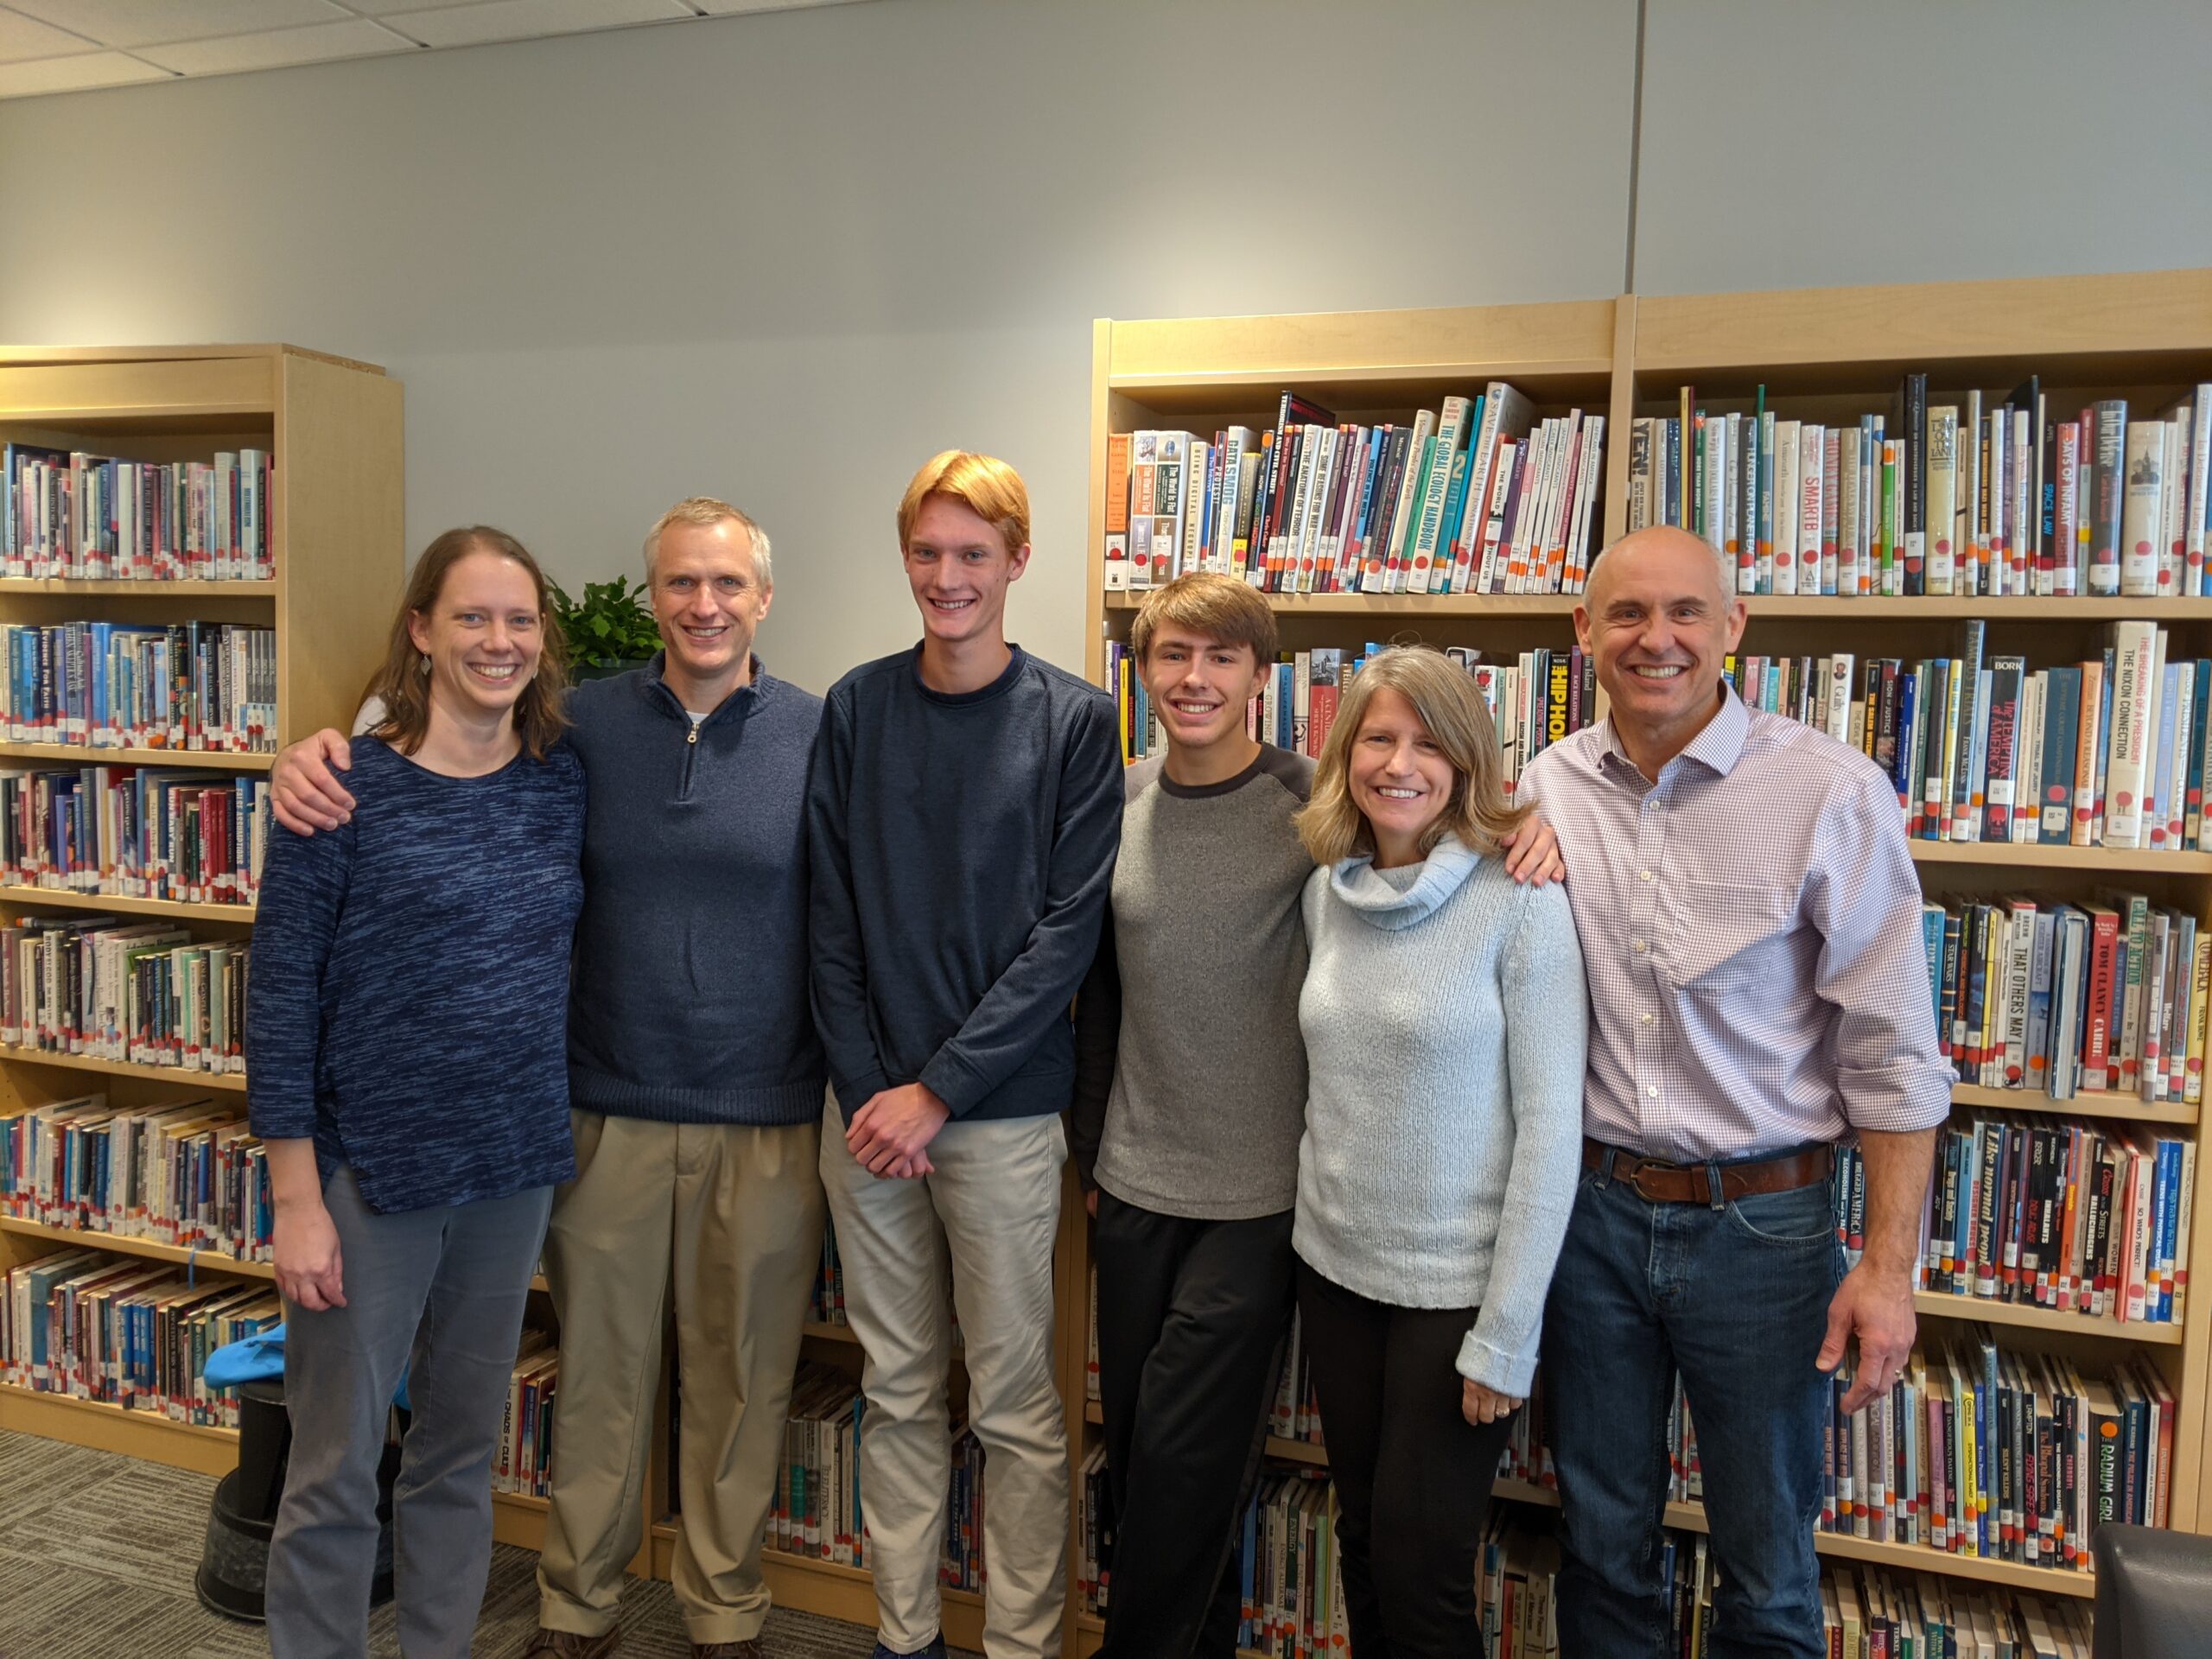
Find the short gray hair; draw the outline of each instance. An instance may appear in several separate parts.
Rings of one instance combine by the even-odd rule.
[[[716,498],[696,496],[681,500],[659,516],[645,536],[642,548],[647,585],[652,583],[658,542],[666,529],[677,523],[704,526],[733,520],[747,530],[757,576],[763,588],[772,588],[770,538],[757,523],[737,507]]]

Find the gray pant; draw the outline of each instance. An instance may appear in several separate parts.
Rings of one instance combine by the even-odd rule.
[[[334,1171],[323,1196],[339,1236],[346,1306],[311,1313],[286,1302],[286,1397],[294,1434],[284,1491],[270,1549],[267,1584],[268,1634],[275,1659],[363,1659],[377,1535],[377,1473],[394,1392],[406,1372],[411,1411],[395,1495],[395,1567],[399,1643],[405,1659],[466,1659],[482,1600],[492,1548],[491,1473],[528,1289],[544,1235],[552,1189],[537,1187],[500,1199],[385,1215],[369,1211],[349,1169]]]

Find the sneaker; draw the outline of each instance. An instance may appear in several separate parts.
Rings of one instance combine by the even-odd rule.
[[[619,1650],[620,1638],[619,1630],[611,1630],[594,1637],[541,1626],[524,1654],[524,1659],[608,1659]]]
[[[899,1654],[880,1642],[875,1645],[872,1659],[946,1659],[946,1650],[944,1640],[941,1635],[930,1642],[924,1649],[909,1655]]]

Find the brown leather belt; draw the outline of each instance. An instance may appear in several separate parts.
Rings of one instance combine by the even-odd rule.
[[[1603,1168],[1609,1153],[1612,1157],[1611,1179],[1621,1181],[1647,1202],[1713,1204],[1712,1173],[1717,1173],[1723,1203],[1742,1197],[1794,1190],[1828,1179],[1834,1166],[1834,1147],[1821,1144],[1766,1160],[1735,1163],[1681,1165],[1653,1159],[1585,1137],[1583,1166],[1594,1170]]]

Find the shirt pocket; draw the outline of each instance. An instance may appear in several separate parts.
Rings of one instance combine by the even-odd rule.
[[[1692,880],[1681,880],[1673,897],[1673,933],[1666,976],[1675,989],[1688,992],[1717,992],[1751,987],[1787,970],[1788,943],[1796,909],[1794,893],[1771,887]]]

